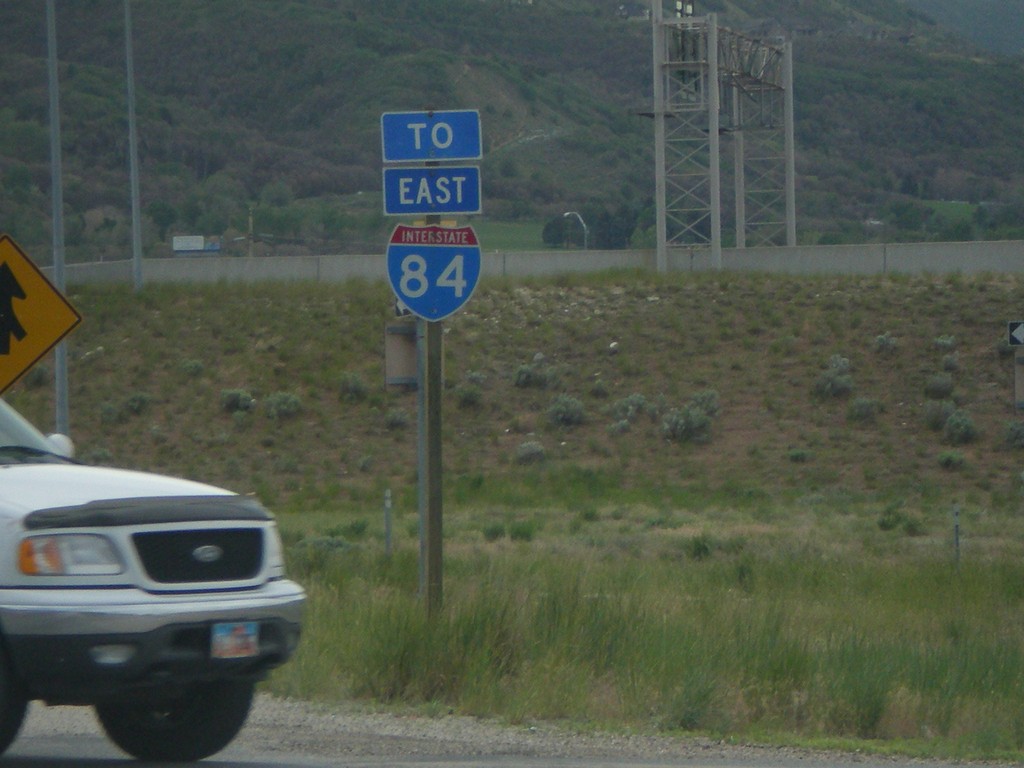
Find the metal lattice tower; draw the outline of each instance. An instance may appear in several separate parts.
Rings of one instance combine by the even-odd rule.
[[[735,246],[795,244],[795,176],[792,95],[792,51],[790,43],[773,44],[718,27],[716,16],[692,17],[692,3],[682,3],[680,13],[666,21],[660,0],[653,0],[654,101],[658,251],[658,271],[667,270],[669,248],[711,248],[713,266],[721,268],[722,173],[732,180],[735,193],[731,206],[735,225]],[[732,146],[731,158],[722,156],[723,144]]]

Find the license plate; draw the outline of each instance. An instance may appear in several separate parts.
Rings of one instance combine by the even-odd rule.
[[[214,623],[212,630],[211,657],[217,659],[232,659],[253,657],[259,654],[259,626],[257,622]]]

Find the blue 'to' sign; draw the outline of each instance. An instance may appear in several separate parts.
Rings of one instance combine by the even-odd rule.
[[[478,282],[481,269],[481,250],[474,230],[470,227],[448,228],[433,225],[417,227],[400,225],[394,229],[387,251],[387,268],[389,281],[397,298],[415,315],[429,321],[442,320],[457,311],[468,301]]]
[[[384,163],[477,160],[482,159],[482,144],[479,112],[475,110],[447,110],[424,112],[391,112],[382,114],[381,118],[383,159]]]

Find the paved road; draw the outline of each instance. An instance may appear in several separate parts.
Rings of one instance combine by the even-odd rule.
[[[954,768],[952,763],[898,760],[860,755],[809,752],[787,749],[729,746],[706,740],[565,733],[553,727],[509,727],[462,717],[408,717],[324,708],[261,697],[240,737],[224,751],[200,764],[212,768]],[[1,761],[0,765],[11,768],[120,768],[164,765],[136,762],[123,755],[105,739],[89,708],[48,708],[34,704],[20,736]]]

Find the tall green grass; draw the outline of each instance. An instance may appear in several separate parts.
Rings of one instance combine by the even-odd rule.
[[[774,555],[715,556],[697,560],[592,557],[565,551],[552,556],[527,545],[504,552],[480,550],[448,558],[445,609],[429,622],[416,593],[416,561],[410,551],[389,560],[365,552],[298,543],[293,552],[293,570],[313,596],[298,661],[280,671],[272,683],[277,692],[326,699],[353,697],[387,703],[440,703],[464,713],[495,715],[517,722],[536,718],[630,724],[647,728],[695,730],[727,736],[780,733],[812,738],[839,737],[930,742],[951,753],[1012,753],[1024,747],[1024,647],[1020,638],[1023,565],[977,564],[957,570],[947,563],[848,563]]]

